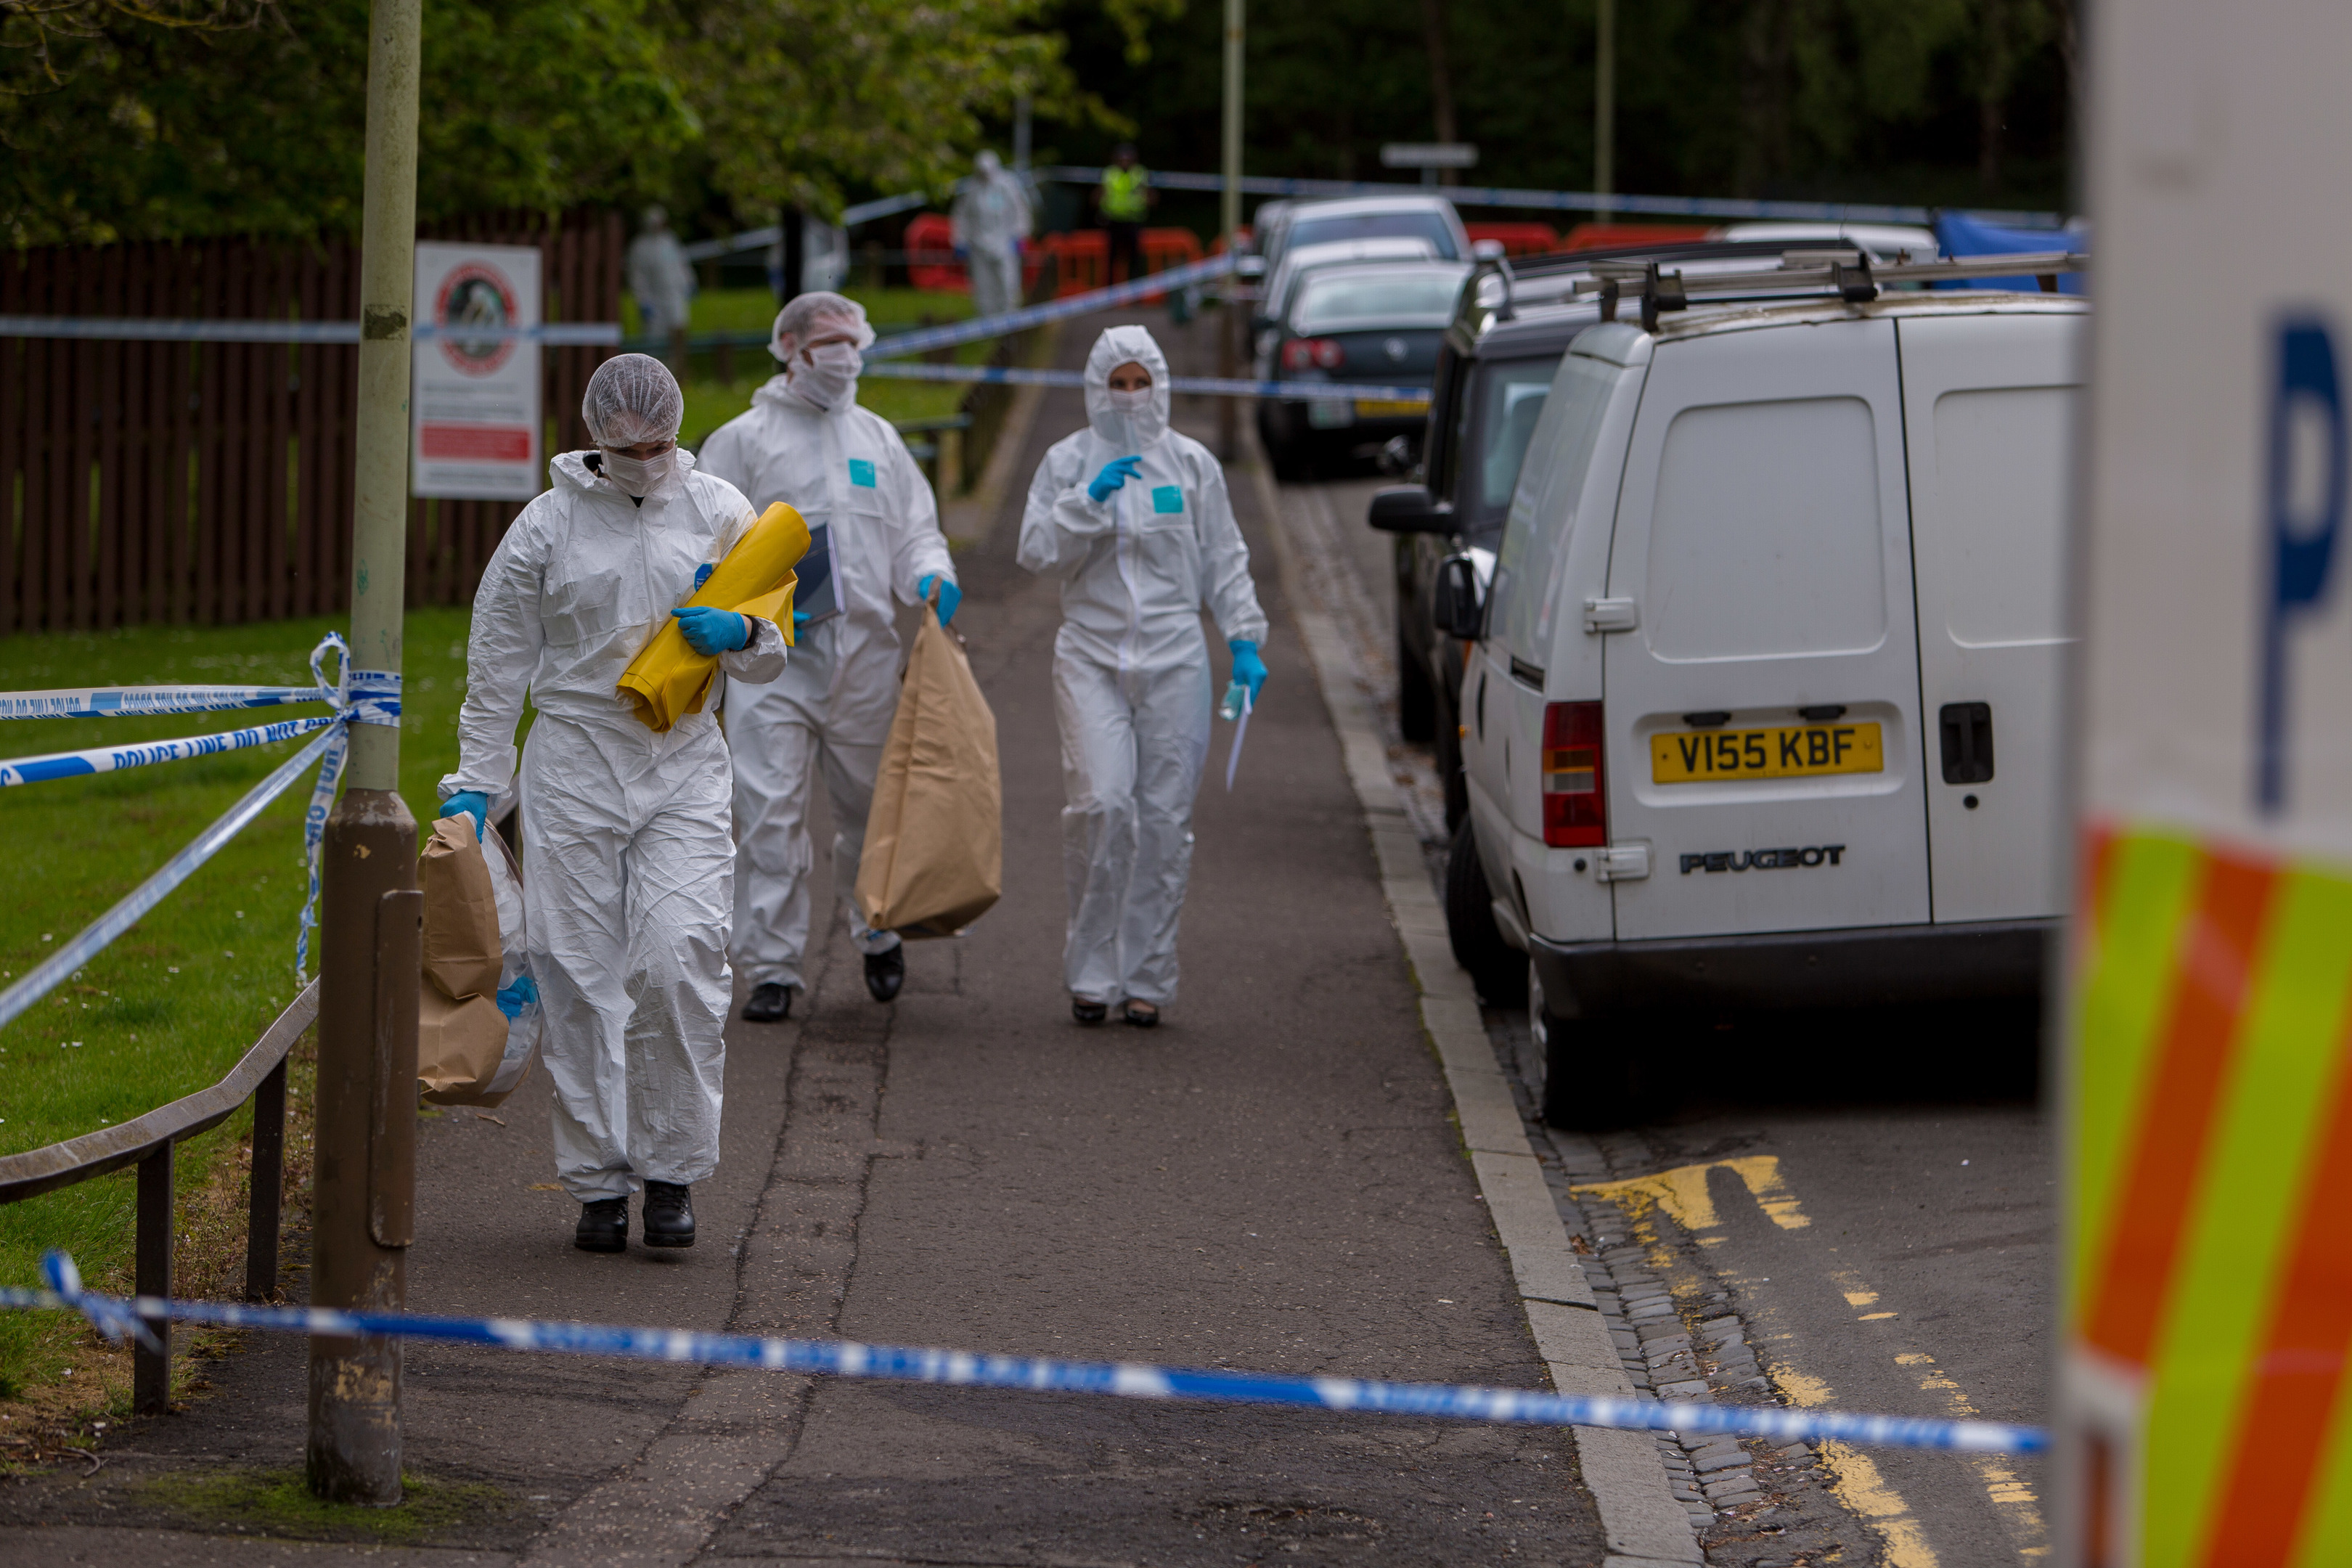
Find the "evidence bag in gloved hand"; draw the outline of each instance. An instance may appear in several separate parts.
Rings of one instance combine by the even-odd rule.
[[[859,913],[870,927],[912,938],[956,935],[997,901],[1003,884],[1000,773],[994,717],[957,641],[928,605],[922,614],[876,784],[855,892]]]
[[[419,885],[424,894],[423,972],[420,982],[418,1075],[421,1098],[436,1104],[496,1106],[520,1083],[536,1059],[540,1008],[527,971],[519,866],[496,828],[477,838],[468,815],[437,820],[419,858]],[[518,1000],[512,1014],[501,1003],[502,996]]]
[[[797,510],[781,502],[772,505],[742,536],[682,607],[712,606],[776,623],[789,643],[793,637],[791,612],[795,578],[793,569],[808,550],[810,531]],[[676,618],[669,618],[632,661],[615,685],[630,700],[638,718],[657,732],[667,732],[685,715],[701,710],[717,676],[719,654],[698,654],[689,646]]]

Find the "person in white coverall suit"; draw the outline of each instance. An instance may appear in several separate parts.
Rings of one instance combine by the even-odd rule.
[[[583,1205],[574,1243],[592,1252],[626,1248],[628,1193],[642,1183],[647,1246],[690,1247],[695,1233],[688,1188],[715,1171],[719,1145],[725,1024],[732,988],[727,955],[733,862],[727,743],[712,713],[686,714],[665,734],[644,724],[615,684],[627,665],[674,616],[699,652],[716,652],[730,682],[771,682],[786,669],[786,645],[773,623],[719,610],[678,608],[754,521],[743,495],[675,447],[684,400],[659,360],[628,353],[604,362],[590,379],[582,411],[598,449],[559,456],[551,466],[551,489],[525,506],[487,563],[474,603],[457,769],[441,781],[442,816],[470,815],[478,826],[520,792],[524,804],[523,881],[530,965],[543,1008],[542,1046],[554,1091],[552,1141],[559,1181]],[[514,734],[527,697],[538,710],[517,770]]]
[[[1150,1026],[1177,990],[1176,933],[1192,858],[1191,816],[1210,736],[1210,662],[1199,615],[1204,604],[1230,642],[1235,679],[1255,697],[1266,674],[1258,649],[1267,632],[1221,467],[1203,445],[1169,428],[1171,396],[1165,356],[1143,327],[1109,328],[1090,351],[1084,379],[1089,426],[1052,447],[1030,486],[1017,553],[1024,568],[1061,577],[1064,620],[1055,643],[1055,684],[1066,799],[1062,832],[1069,912],[1064,969],[1077,1019],[1098,1024],[1117,998],[1129,1023]]]
[[[724,708],[733,762],[740,843],[733,955],[752,987],[741,1016],[753,1023],[788,1017],[793,992],[804,989],[814,853],[808,822],[816,775],[821,770],[832,808],[834,883],[875,1000],[891,1001],[904,980],[904,954],[897,933],[867,929],[852,898],[877,775],[899,695],[899,647],[892,600],[917,605],[937,589],[941,623],[952,618],[960,593],[930,487],[892,425],[856,403],[859,352],[875,338],[861,305],[833,292],[799,295],[777,315],[771,352],[786,368],[754,393],[752,409],[717,431],[701,447],[702,470],[735,483],[759,510],[782,500],[829,536],[833,615],[800,630],[790,669],[769,686],[730,686]],[[811,583],[803,593],[819,604],[824,595]]]
[[[1018,305],[1022,293],[1021,243],[1031,231],[1032,216],[1028,196],[1019,178],[1003,167],[995,153],[984,150],[977,155],[975,172],[951,205],[951,244],[965,261],[976,311],[982,316],[1003,313]]]

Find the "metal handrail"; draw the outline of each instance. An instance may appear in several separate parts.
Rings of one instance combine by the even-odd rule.
[[[287,1056],[319,1011],[319,981],[313,980],[291,1001],[222,1080],[121,1124],[28,1152],[0,1157],[0,1204],[18,1202],[136,1164],[138,1168],[135,1256],[136,1288],[140,1295],[170,1295],[174,1145],[218,1125],[249,1098],[254,1100],[246,1293],[248,1300],[266,1300],[277,1292],[283,1174]],[[134,1346],[133,1405],[142,1414],[158,1413],[168,1405],[169,1329],[161,1320],[147,1320],[152,1342]]]

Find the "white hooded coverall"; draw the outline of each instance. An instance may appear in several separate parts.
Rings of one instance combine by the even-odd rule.
[[[517,784],[514,732],[528,694],[538,713],[521,753],[524,894],[530,967],[543,1002],[543,1049],[554,1090],[552,1138],[560,1182],[581,1203],[625,1195],[644,1180],[691,1184],[711,1174],[719,1156],[725,1026],[732,994],[726,951],[733,869],[727,744],[711,712],[686,715],[666,734],[650,731],[615,688],[626,666],[692,593],[697,565],[719,561],[754,518],[735,487],[695,470],[690,454],[677,453],[677,471],[638,506],[573,452],[551,464],[552,487],[524,508],[487,563],[475,600],[457,771],[441,781],[441,796],[474,790],[499,803]],[[730,681],[770,682],[785,669],[786,647],[774,624],[751,616],[751,641],[719,662]]]
[[[812,919],[808,880],[814,857],[808,825],[814,770],[821,766],[832,806],[834,881],[854,942],[869,956],[898,945],[897,934],[866,928],[852,898],[878,766],[899,697],[899,648],[892,601],[919,604],[918,585],[927,575],[956,580],[930,486],[890,422],[856,404],[854,391],[827,410],[815,408],[778,374],[755,392],[751,410],[719,428],[701,447],[702,469],[732,481],[761,509],[781,500],[797,509],[812,527],[829,523],[835,600],[843,613],[801,630],[789,669],[772,685],[730,686],[724,709],[733,762],[740,854],[733,931],[734,958],[751,984],[805,988],[803,963]]]
[[[965,248],[967,268],[976,311],[984,317],[1013,310],[1022,298],[1022,263],[1018,243],[1030,233],[1032,219],[1028,197],[1018,176],[1003,169],[993,152],[982,151],[976,162],[976,169],[951,207],[951,243]]]
[[[1168,428],[1171,400],[1166,360],[1146,329],[1121,325],[1106,331],[1090,352],[1084,376],[1089,426],[1052,447],[1030,486],[1017,553],[1024,568],[1061,577],[1064,620],[1055,642],[1055,680],[1066,798],[1062,822],[1068,912],[1065,979],[1074,997],[1110,1004],[1123,998],[1161,1005],[1172,1000],[1177,984],[1176,932],[1192,858],[1191,814],[1208,744],[1212,710],[1209,656],[1199,616],[1204,604],[1227,638],[1264,643],[1267,629],[1220,465],[1203,445]],[[1109,372],[1130,360],[1145,366],[1152,380],[1150,409],[1131,417],[1111,407]],[[1139,455],[1141,473],[1097,504],[1087,487],[1109,461]]]

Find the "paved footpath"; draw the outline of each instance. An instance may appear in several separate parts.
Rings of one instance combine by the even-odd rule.
[[[1059,983],[1061,782],[1048,678],[1057,595],[1013,563],[1021,491],[1046,446],[1083,418],[1076,393],[1047,395],[1005,504],[961,559],[967,594],[958,623],[999,720],[1005,802],[1005,899],[965,940],[914,947],[906,994],[887,1008],[865,997],[856,955],[834,934],[800,1019],[731,1034],[723,1168],[697,1195],[703,1242],[688,1253],[589,1257],[569,1247],[572,1205],[551,1189],[542,1078],[494,1115],[454,1110],[427,1123],[410,1299],[419,1310],[558,1317],[1308,1373],[1543,1386],[1545,1372],[1458,1135],[1336,736],[1282,598],[1254,484],[1233,485],[1273,626],[1268,684],[1234,795],[1223,790],[1223,724],[1200,809],[1181,994],[1158,1031],[1075,1026]],[[1600,1526],[1567,1433],[804,1379],[418,1345],[407,1359],[407,1464],[438,1512],[371,1553],[394,1562],[1109,1564],[1602,1563]],[[341,1560],[352,1546],[256,1542],[306,1531],[237,1505],[243,1476],[300,1465],[302,1348],[275,1336],[213,1366],[211,1394],[110,1444],[100,1470],[0,1485],[0,1564],[140,1559],[153,1565]],[[1060,358],[1077,365],[1100,322],[1074,322]]]

